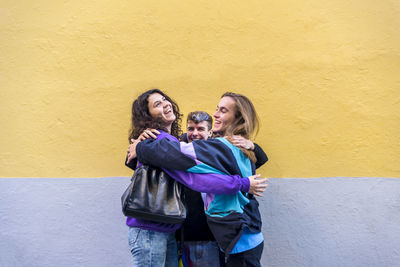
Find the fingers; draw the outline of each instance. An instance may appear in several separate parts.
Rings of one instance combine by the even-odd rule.
[[[154,139],[156,139],[158,134],[160,134],[160,132],[158,130],[149,128],[144,131],[149,137],[150,137]]]
[[[249,150],[250,144],[248,144],[248,140],[243,137],[239,135],[233,135],[231,136],[224,136],[224,138],[228,139],[229,137],[229,141],[234,145],[239,148],[241,147]]]
[[[135,152],[136,146],[135,147],[133,143],[132,145],[130,145],[128,150],[127,153],[127,163],[126,161],[127,165],[132,159],[136,158],[136,150]]]
[[[242,136],[238,135],[234,135],[231,137],[231,141],[235,146],[244,148],[248,150],[254,150],[254,144],[251,140],[247,139]]]
[[[138,138],[139,140],[140,141],[141,141],[152,138],[155,139],[156,139],[158,134],[160,134],[160,132],[158,130],[154,129],[147,129],[143,131]]]
[[[261,197],[264,195],[260,194],[265,192],[265,188],[264,190],[256,190],[253,192],[251,193],[254,195]]]
[[[255,192],[252,194],[260,197],[264,196],[263,195],[256,192]]]
[[[268,182],[268,178],[257,178],[261,176],[262,175],[258,174],[256,175],[251,176],[248,178],[252,181],[251,184],[251,188],[248,192],[252,194],[260,197],[264,196],[261,194],[265,192],[267,187],[268,187],[267,180]]]
[[[239,135],[233,135],[232,138],[234,140],[245,140],[245,138]]]
[[[256,184],[266,184],[268,182],[268,178],[258,178],[260,179],[256,179]]]
[[[250,192],[254,195],[261,197],[263,196],[262,193],[263,193],[267,190],[264,188],[263,188],[256,186],[252,192]]]
[[[243,143],[243,142],[236,140],[232,140],[232,144],[238,147],[241,146],[245,145]]]
[[[139,135],[138,139],[133,139],[129,140],[131,141],[130,145],[135,144],[133,143],[137,143],[144,140],[140,140],[140,136]]]
[[[161,134],[160,133],[158,130],[154,129],[150,129],[151,131],[152,132],[156,134],[157,135]]]
[[[269,185],[265,183],[263,184],[259,184],[255,185],[255,191],[258,192],[264,192],[268,186]]]
[[[255,189],[253,189],[257,192],[262,192],[262,193],[266,191],[266,189],[268,186],[268,184],[264,183],[260,184],[256,184],[255,186]]]
[[[129,153],[128,158],[126,163],[128,164],[135,158],[131,153],[130,155]]]
[[[151,138],[156,139],[157,137],[153,132],[149,131],[148,134]]]
[[[231,138],[232,143],[241,144],[245,143],[242,141],[246,140],[242,137],[238,135],[233,135]]]
[[[127,159],[126,163],[129,164],[129,163],[132,159],[130,150],[128,148],[127,155]]]
[[[233,135],[231,139],[233,143],[234,142],[242,144],[246,144],[246,141],[249,141],[243,137],[239,135]]]
[[[145,131],[143,131],[139,137],[140,140],[142,141],[151,137],[149,135],[146,129]]]
[[[128,147],[127,152],[127,159],[126,163],[129,164],[129,163],[132,159],[136,158],[136,145],[141,141],[139,137],[138,139],[130,139],[131,143]]]
[[[235,136],[232,137],[231,141],[235,146],[240,147],[247,149],[251,149],[253,144],[250,140],[243,138],[245,137],[235,135]]]
[[[128,157],[126,163],[127,164],[129,164],[132,159],[128,153]]]

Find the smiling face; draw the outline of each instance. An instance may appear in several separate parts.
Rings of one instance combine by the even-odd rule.
[[[191,120],[187,120],[187,135],[188,141],[189,143],[193,141],[194,140],[207,140],[210,135],[211,137],[211,131],[208,126],[208,122],[206,121],[202,121],[198,123],[195,122]]]
[[[169,101],[165,99],[165,97],[158,93],[152,93],[148,98],[148,107],[150,115],[154,118],[161,119],[162,123],[163,121],[163,126],[164,126],[169,130],[170,130],[172,123],[175,121],[176,117],[173,111],[172,105]]]
[[[222,97],[217,107],[216,111],[213,115],[215,120],[213,130],[213,132],[218,132],[224,135],[228,127],[234,122],[235,118],[236,105],[234,99],[228,96],[224,96],[226,97]]]

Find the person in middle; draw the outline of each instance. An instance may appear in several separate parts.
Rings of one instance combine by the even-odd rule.
[[[219,266],[220,256],[218,245],[207,223],[207,220],[204,211],[204,203],[202,197],[202,193],[197,192],[187,187],[184,187],[184,192],[187,210],[187,216],[182,228],[177,231],[175,236],[180,246],[182,245],[180,243],[183,235],[183,257],[188,266],[198,267],[211,266]],[[195,111],[189,113],[187,117],[187,132],[181,136],[180,140],[187,143],[190,143],[195,140],[207,140],[212,134],[211,130],[213,121],[211,116],[207,113],[202,111]]]

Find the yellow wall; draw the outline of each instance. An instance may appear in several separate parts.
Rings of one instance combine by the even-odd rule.
[[[83,177],[128,176],[131,172],[122,165],[127,144],[131,101],[143,90],[155,87],[165,90],[179,103],[184,113],[199,109],[213,112],[220,95],[227,90],[243,93],[253,100],[262,120],[262,128],[256,141],[263,147],[270,157],[270,161],[260,172],[267,177],[302,177],[359,176],[400,177],[400,5],[398,1],[345,0],[327,1],[314,0],[306,1],[161,1],[157,0],[135,1],[1,1],[0,9],[0,177]]]

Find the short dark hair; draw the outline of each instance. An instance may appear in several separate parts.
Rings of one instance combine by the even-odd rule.
[[[190,121],[192,121],[196,123],[197,124],[203,121],[206,121],[208,126],[208,130],[211,130],[212,128],[213,121],[212,116],[210,116],[207,112],[201,111],[192,111],[194,112],[190,112],[187,117],[187,123]]]

